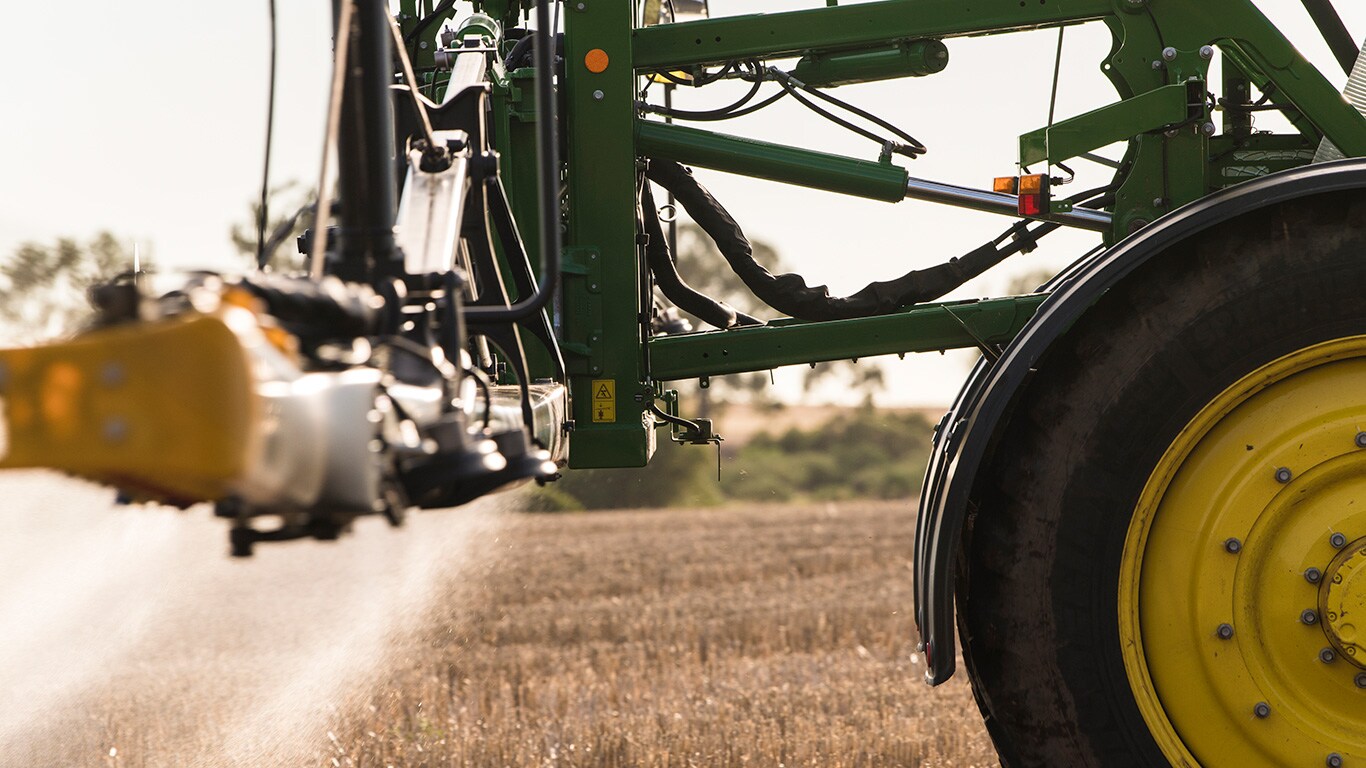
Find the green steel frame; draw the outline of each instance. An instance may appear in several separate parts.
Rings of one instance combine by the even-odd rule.
[[[654,450],[653,398],[673,402],[659,383],[843,358],[967,347],[992,351],[1015,336],[1045,297],[1036,295],[973,302],[923,305],[884,317],[828,322],[782,321],[759,327],[645,339],[641,329],[651,307],[635,221],[641,157],[662,157],[735,173],[893,202],[904,198],[908,172],[884,159],[858,159],[755,141],[645,119],[634,106],[642,74],[666,71],[693,72],[730,61],[877,53],[923,41],[1091,23],[1107,24],[1115,44],[1100,66],[1117,91],[1116,103],[1021,136],[1021,165],[1046,166],[1126,138],[1129,146],[1116,180],[1107,243],[1115,242],[1169,212],[1226,185],[1308,161],[1324,136],[1350,156],[1366,155],[1366,122],[1248,0],[974,0],[894,0],[638,27],[636,3],[619,0],[568,0],[564,15],[563,105],[565,269],[556,325],[568,368],[574,422],[569,463],[575,467],[642,466]],[[535,210],[530,81],[527,71],[506,72],[493,65],[493,121],[515,211],[532,221]],[[1207,96],[1209,65],[1216,50],[1226,62],[1221,94],[1228,103],[1244,105],[1253,86],[1283,108],[1299,135],[1255,135],[1239,111],[1226,112],[1220,134]],[[482,11],[515,27],[528,0],[475,0]],[[419,14],[418,0],[404,0],[407,29]],[[609,64],[598,72],[585,65],[589,51]]]

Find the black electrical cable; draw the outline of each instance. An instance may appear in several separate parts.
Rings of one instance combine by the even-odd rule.
[[[472,323],[512,322],[532,316],[543,309],[557,292],[560,277],[561,255],[559,196],[559,172],[558,119],[556,114],[554,52],[556,33],[550,28],[550,11],[547,3],[538,3],[535,11],[536,27],[534,35],[537,41],[532,47],[534,70],[534,104],[536,119],[537,196],[540,210],[537,219],[539,247],[541,259],[541,276],[534,295],[520,298],[514,305],[503,307],[465,307],[464,314],[466,321]]]
[[[903,155],[909,148],[880,136],[873,132],[837,116],[808,100],[794,87],[784,82],[783,86],[788,94],[804,106],[840,126],[879,144],[884,148]]]
[[[683,120],[704,121],[726,119],[730,117],[732,113],[748,104],[758,93],[762,85],[762,80],[756,80],[749,91],[741,98],[727,106],[705,111],[694,111],[680,110],[665,106],[639,102],[637,107],[644,111]]]
[[[395,45],[395,55],[399,60],[413,109],[421,127],[426,145],[423,158],[424,163],[431,157],[430,153],[440,153],[442,148],[437,147],[430,118],[419,91],[419,87],[409,55],[396,20],[392,16],[388,16],[389,25]]]
[[[769,68],[769,72],[774,76],[787,93],[804,106],[836,124],[879,144],[886,150],[914,159],[927,151],[924,145],[913,137],[882,119],[800,82],[780,70]],[[828,111],[804,97],[801,92],[805,92],[824,100],[887,129],[907,142],[905,144],[890,140],[840,117]]]
[[[268,252],[266,248],[266,228],[268,220],[269,184],[275,101],[277,52],[277,28],[275,0],[268,0],[270,37],[270,55],[267,124],[265,141],[264,160],[257,225],[257,245],[256,260],[258,269],[264,269],[268,260]]]
[[[405,44],[411,44],[418,39],[423,32],[433,24],[441,20],[454,7],[454,0],[444,0],[432,9],[431,13],[421,19],[408,34],[404,39]]]
[[[707,73],[704,68],[701,75],[688,79],[675,77],[671,71],[660,71],[653,73],[677,85],[684,85],[694,87],[699,87],[713,83],[726,77],[736,69],[738,61],[730,61],[720,70],[715,73]]]
[[[770,68],[769,72],[775,75],[785,84],[793,85],[801,90],[873,123],[892,133],[905,142],[907,147],[916,155],[925,153],[926,149],[925,145],[908,133],[886,120],[856,106],[843,101],[807,84],[803,83],[790,75],[774,68]]]

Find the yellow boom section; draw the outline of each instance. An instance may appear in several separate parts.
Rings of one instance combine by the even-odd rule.
[[[221,316],[194,315],[151,323],[137,323],[93,331],[72,340],[41,347],[0,351],[0,402],[3,406],[3,436],[0,440],[0,468],[39,467],[52,468],[183,504],[222,497],[247,466],[259,410],[246,354],[239,339]]]

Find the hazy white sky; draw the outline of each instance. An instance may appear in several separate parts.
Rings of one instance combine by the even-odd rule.
[[[23,241],[89,235],[103,228],[140,243],[164,265],[229,269],[238,262],[226,236],[231,222],[243,221],[259,187],[264,127],[268,41],[266,1],[208,6],[176,0],[125,3],[73,0],[59,4],[13,3],[0,30],[0,94],[6,118],[0,121],[0,255]],[[978,187],[1014,170],[1017,135],[1045,124],[1056,31],[948,41],[951,58],[947,71],[934,77],[840,88],[839,96],[885,116],[928,144],[931,153],[909,165],[912,175]],[[922,203],[884,204],[705,172],[704,180],[753,237],[770,241],[798,272],[841,293],[961,254],[998,233],[1008,219]],[[280,0],[280,66],[273,180],[314,182],[317,174],[329,57],[329,3]],[[786,100],[766,111],[725,125],[723,130],[863,157],[875,157],[877,149]],[[1067,32],[1058,116],[1070,116],[1113,100],[1113,91],[1097,70],[1110,40],[1103,26],[1092,25]],[[889,364],[891,388],[883,402],[943,405],[954,395],[973,354],[912,356]],[[962,297],[1000,295],[1012,275],[1042,267],[1059,268],[1094,243],[1086,234],[1059,232],[1037,253],[1017,257],[954,294]],[[1336,85],[1345,81],[1297,0],[1258,0],[1258,4]],[[818,0],[712,0],[714,15],[818,6]],[[683,108],[720,105],[734,94],[723,85],[677,96]],[[1339,0],[1339,11],[1358,40],[1366,35],[1366,2]]]

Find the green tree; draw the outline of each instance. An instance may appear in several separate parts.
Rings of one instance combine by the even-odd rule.
[[[678,228],[678,246],[676,258],[679,273],[688,284],[703,294],[725,302],[741,311],[764,320],[777,319],[781,314],[759,301],[729,266],[707,234],[693,222],[680,222]],[[803,388],[809,394],[825,381],[838,380],[867,399],[884,387],[884,371],[878,363],[854,364],[851,360],[816,363],[803,376]],[[712,380],[713,391],[699,390],[698,396],[703,417],[707,415],[713,400],[723,404],[727,401],[740,399],[761,405],[777,406],[769,393],[770,377],[768,371],[719,377]],[[790,271],[774,247],[765,241],[753,239],[751,245],[755,260],[775,275]],[[697,328],[704,324],[698,319],[685,313]],[[690,386],[679,390],[690,393]]]
[[[295,246],[296,238],[313,226],[317,195],[315,189],[305,188],[299,181],[290,181],[269,189],[268,198],[269,219],[266,223],[265,251],[273,270],[284,272],[299,271],[306,268],[306,259]],[[249,205],[250,214],[247,220],[232,224],[229,235],[233,245],[251,264],[255,263],[258,244],[257,228],[261,209],[259,198]]]
[[[31,242],[21,244],[9,259],[0,264],[0,319],[9,342],[28,343],[75,331],[92,313],[85,294],[91,286],[134,268],[134,247],[130,247],[108,232],[101,232],[85,243],[69,238],[60,238],[50,245]],[[142,253],[140,262],[145,270],[149,259]]]

